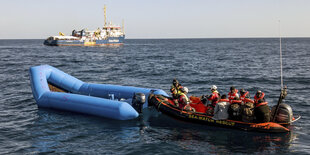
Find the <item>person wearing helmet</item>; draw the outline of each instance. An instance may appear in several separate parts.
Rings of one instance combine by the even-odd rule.
[[[213,94],[209,95],[207,99],[211,102],[211,106],[214,108],[218,102],[219,98],[219,94],[217,90],[217,86],[213,85],[212,85],[210,89],[212,93]]]
[[[214,113],[214,109],[216,105],[218,102],[219,98],[219,94],[217,90],[217,87],[214,85],[212,85],[210,89],[212,93],[211,95],[202,96],[202,99],[201,99],[203,103],[207,101],[205,100],[209,100],[211,103],[211,104],[206,106],[207,108],[206,113],[209,115],[213,115]]]
[[[268,105],[268,102],[266,102],[264,96],[265,98],[265,94],[262,91],[258,90],[254,97],[254,103],[255,107],[254,110],[254,114],[256,118],[255,121],[259,123],[268,122],[270,121],[270,109]]]
[[[181,109],[185,107],[185,106],[189,104],[190,101],[187,96],[188,90],[188,88],[187,87],[184,87],[180,88],[180,93],[177,95],[179,96],[178,99],[179,106]]]

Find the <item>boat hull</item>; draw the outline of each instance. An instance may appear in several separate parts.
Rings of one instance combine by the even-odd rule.
[[[49,39],[44,40],[44,45],[51,46],[116,46],[123,45],[125,37],[126,36],[121,36],[119,37],[110,37],[106,39],[102,40],[87,41],[83,40],[47,40]]]
[[[151,95],[149,99],[149,105],[151,105],[155,106],[158,110],[159,111],[169,116],[177,119],[180,120],[193,123],[206,125],[211,126],[216,126],[228,128],[239,129],[249,131],[266,132],[270,133],[274,133],[289,132],[290,130],[282,125],[277,123],[272,122],[262,123],[248,123],[239,121],[229,120],[216,120],[212,119],[212,116],[208,116],[208,115],[204,113],[200,113],[189,111],[182,110],[176,106],[172,105],[169,98],[164,97],[160,95]]]

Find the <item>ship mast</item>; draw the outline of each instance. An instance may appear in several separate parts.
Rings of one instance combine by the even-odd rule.
[[[122,28],[123,34],[125,34],[124,27],[124,18],[122,21]]]
[[[104,27],[108,26],[107,25],[106,18],[106,6],[105,4],[103,10],[104,8]]]

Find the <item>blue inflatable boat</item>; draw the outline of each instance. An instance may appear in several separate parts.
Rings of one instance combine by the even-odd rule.
[[[139,88],[137,87],[102,84],[96,84],[86,83],[59,70],[58,69],[48,65],[41,65],[41,66],[30,67],[30,78],[33,95],[37,103],[38,107],[51,108],[76,112],[94,115],[104,117],[120,120],[127,120],[136,118],[144,107],[148,107],[148,101],[144,98],[148,98],[149,94],[160,94],[168,97],[167,93],[160,89]]]

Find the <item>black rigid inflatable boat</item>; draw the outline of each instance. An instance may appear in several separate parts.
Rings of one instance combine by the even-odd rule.
[[[270,133],[279,133],[288,132],[291,130],[288,128],[290,124],[296,121],[301,117],[299,116],[294,116],[292,121],[287,123],[278,123],[274,122],[260,123],[249,123],[240,121],[230,120],[216,120],[212,119],[212,116],[210,116],[205,113],[196,112],[183,110],[173,104],[173,102],[171,98],[160,95],[153,95],[153,94],[149,96],[149,100],[148,102],[150,106],[154,106],[159,111],[171,117],[184,121],[200,124],[212,126],[217,126],[221,127],[239,129],[249,131],[265,132]]]

